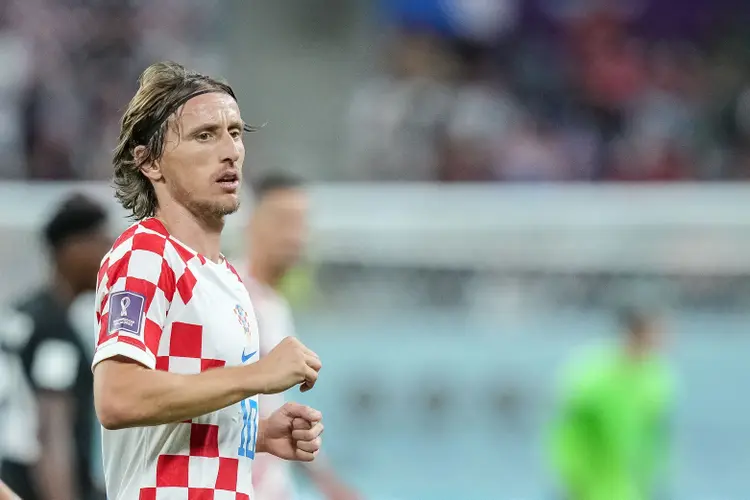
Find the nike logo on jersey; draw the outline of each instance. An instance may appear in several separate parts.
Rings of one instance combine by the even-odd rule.
[[[245,353],[244,349],[243,351],[241,359],[241,360],[243,364],[250,360],[257,352],[258,351],[253,351],[252,353],[246,354]]]

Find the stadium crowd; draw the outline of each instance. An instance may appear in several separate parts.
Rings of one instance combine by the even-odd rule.
[[[350,136],[342,142],[348,180],[534,181],[657,181],[742,179],[750,176],[750,89],[745,82],[748,56],[741,31],[735,27],[744,16],[733,10],[734,25],[721,17],[723,2],[713,2],[701,21],[689,14],[666,21],[658,8],[625,12],[596,1],[597,8],[582,8],[573,15],[549,7],[547,2],[475,2],[464,0],[417,2],[382,1],[385,23],[382,57],[377,75],[354,90],[346,121]],[[3,1],[0,19],[0,58],[5,69],[0,80],[0,150],[4,159],[0,174],[4,179],[106,180],[119,112],[135,87],[138,68],[167,54],[209,70],[221,70],[216,2],[148,2],[93,2]],[[561,2],[562,6],[588,5],[592,2]]]
[[[0,151],[3,161],[0,167],[0,179],[101,180],[111,177],[110,158],[119,127],[118,120],[122,109],[137,85],[136,80],[141,69],[166,54],[210,69],[222,64],[219,50],[213,45],[219,11],[215,2],[160,0],[145,2],[137,0],[115,1],[55,0],[7,0],[0,3],[0,62],[3,68],[0,80]]]

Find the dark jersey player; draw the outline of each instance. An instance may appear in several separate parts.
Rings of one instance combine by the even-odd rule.
[[[3,480],[24,500],[88,500],[101,497],[90,475],[92,434],[94,428],[93,395],[93,376],[90,369],[89,335],[81,335],[74,327],[70,318],[70,306],[78,296],[94,289],[99,265],[111,242],[107,234],[105,209],[83,195],[74,195],[62,203],[44,228],[43,235],[49,254],[51,275],[46,285],[21,301],[4,318],[0,327],[5,351],[11,356],[15,388],[8,404],[4,434],[5,448],[1,472]]]

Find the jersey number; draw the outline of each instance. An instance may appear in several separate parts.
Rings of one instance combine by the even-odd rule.
[[[241,432],[241,440],[238,452],[238,456],[246,457],[250,459],[254,459],[258,427],[258,410],[257,401],[250,399],[241,401],[243,425]]]

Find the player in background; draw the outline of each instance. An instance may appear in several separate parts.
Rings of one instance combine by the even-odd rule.
[[[275,173],[263,177],[255,183],[255,207],[248,228],[248,244],[250,255],[247,265],[245,281],[251,296],[260,328],[260,359],[269,354],[284,338],[296,336],[290,306],[278,290],[279,284],[289,270],[297,264],[304,250],[307,232],[308,200],[301,181],[285,174]],[[254,475],[254,487],[257,500],[296,500],[291,468],[291,464],[272,456],[261,456],[256,461]],[[301,470],[305,472],[325,496],[331,500],[352,500],[359,497],[340,482],[330,467],[318,460],[313,464],[301,464]],[[269,415],[285,404],[284,394],[262,395],[259,399],[261,417]]]
[[[91,475],[94,422],[90,346],[71,321],[71,306],[78,296],[94,290],[99,263],[111,244],[105,209],[96,202],[82,195],[73,195],[61,203],[44,227],[42,236],[49,256],[51,273],[48,281],[42,288],[21,300],[12,311],[0,314],[0,340],[9,355],[13,390],[10,394],[2,436],[5,450],[2,466],[2,479],[25,500],[52,500],[73,498],[83,500],[104,498]]]
[[[633,308],[620,313],[622,341],[613,347],[590,352],[573,362],[565,374],[563,398],[554,430],[553,461],[565,500],[651,500],[664,486],[669,446],[669,421],[673,411],[673,385],[670,370],[660,355],[659,345],[663,332],[659,314]]]
[[[95,405],[103,430],[102,443],[105,480],[109,500],[152,500],[223,499],[248,500],[254,497],[252,489],[252,462],[257,453],[269,453],[287,460],[313,461],[320,447],[321,413],[311,408],[290,402],[266,418],[258,418],[257,394],[274,394],[298,385],[302,391],[313,388],[322,364],[316,354],[294,339],[288,339],[259,361],[258,330],[249,295],[236,271],[220,252],[220,240],[226,216],[238,210],[244,156],[243,132],[254,130],[243,122],[233,90],[227,84],[174,63],[157,63],[146,69],[139,79],[139,87],[125,111],[114,159],[115,196],[137,221],[119,237],[102,262],[97,289],[98,344],[93,360]]]
[[[4,428],[7,424],[5,420],[5,411],[10,390],[9,378],[10,380],[9,364],[6,354],[0,347],[0,429]],[[19,500],[19,497],[0,479],[0,500]],[[0,449],[0,460],[2,457],[2,449]]]

